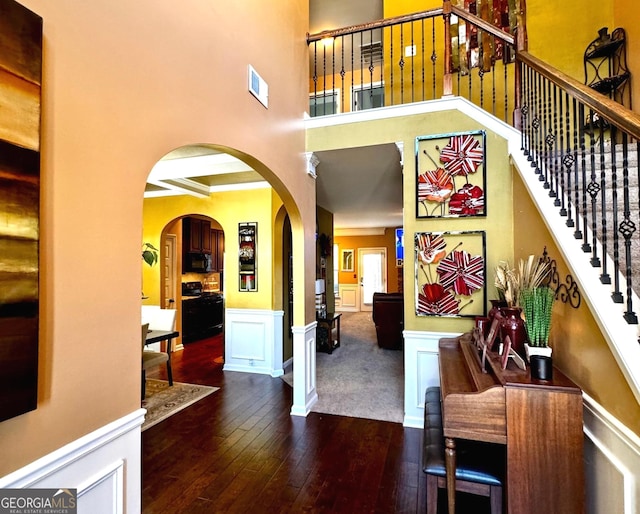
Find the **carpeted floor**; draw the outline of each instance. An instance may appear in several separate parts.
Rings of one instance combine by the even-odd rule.
[[[402,423],[404,416],[404,385],[403,352],[378,348],[375,329],[370,312],[344,312],[341,319],[341,346],[329,354],[316,352],[318,401],[311,410],[316,412]],[[292,385],[292,371],[290,370],[281,378]]]
[[[143,431],[153,426],[219,389],[218,387],[214,387],[176,382],[170,387],[167,381],[152,379],[147,379],[145,400],[143,400],[142,407],[147,409],[144,422],[140,430]]]

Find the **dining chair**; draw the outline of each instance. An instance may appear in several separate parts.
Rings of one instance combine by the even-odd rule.
[[[150,308],[146,313],[146,319],[142,321],[144,322],[148,321],[149,325],[149,330],[154,331],[154,330],[163,331],[174,331],[176,323],[176,315],[177,311],[174,309]],[[160,350],[170,352],[168,347],[171,342],[163,341],[160,345]],[[167,347],[165,350],[165,344]]]
[[[146,337],[149,331],[149,322],[141,325],[142,330],[141,334],[142,350],[142,363],[141,386],[141,396],[144,401],[146,394],[146,370],[166,363],[169,386],[173,386],[173,382],[170,356],[171,352],[171,348],[167,344],[167,351],[156,351],[145,348],[146,341]]]

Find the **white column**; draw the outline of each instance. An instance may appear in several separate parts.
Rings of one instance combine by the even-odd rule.
[[[303,327],[292,327],[293,337],[293,352],[294,356],[293,373],[293,404],[291,410],[291,415],[302,416],[307,416],[311,409],[318,399],[316,387],[316,331],[317,321],[313,322]]]

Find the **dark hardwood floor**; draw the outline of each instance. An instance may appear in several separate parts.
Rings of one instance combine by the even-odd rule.
[[[222,334],[187,346],[172,356],[175,381],[217,386],[221,389],[142,433],[142,505],[144,514],[213,513],[400,513],[426,512],[426,480],[421,469],[421,430],[406,428],[394,423],[313,413],[304,418],[290,415],[292,389],[280,379],[262,375],[222,371]],[[483,499],[462,496],[458,503],[458,512],[479,513],[489,512]],[[149,378],[166,379],[166,370],[162,366],[158,372],[148,373]],[[446,513],[445,497],[441,491],[439,513]]]

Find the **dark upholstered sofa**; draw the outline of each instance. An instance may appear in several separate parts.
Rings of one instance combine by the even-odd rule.
[[[403,293],[374,293],[373,297],[372,316],[376,329],[377,341],[379,347],[387,349],[399,350],[403,349],[403,337],[402,332],[404,328]]]

